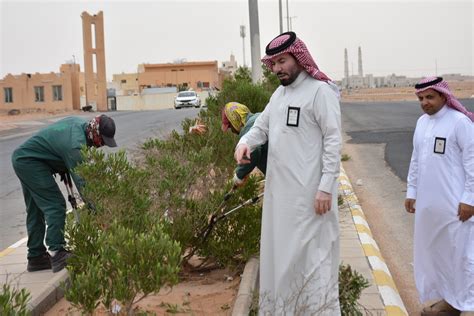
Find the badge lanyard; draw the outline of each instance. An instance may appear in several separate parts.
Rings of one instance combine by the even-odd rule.
[[[300,108],[299,107],[295,107],[289,106],[288,109],[287,116],[287,120],[286,125],[289,126],[298,127],[299,125]]]

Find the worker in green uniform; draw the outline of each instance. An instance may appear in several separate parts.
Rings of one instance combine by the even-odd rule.
[[[79,193],[84,185],[84,181],[74,172],[74,168],[82,161],[81,152],[82,145],[98,147],[106,145],[110,147],[116,147],[117,145],[114,139],[115,131],[115,124],[112,118],[105,115],[99,115],[89,121],[79,117],[71,117],[65,118],[41,130],[16,149],[12,156],[13,167],[21,183],[25,202],[27,215],[26,222],[28,238],[27,246],[28,250],[28,263],[27,268],[28,272],[43,270],[52,268],[53,272],[58,272],[66,266],[66,261],[71,255],[65,248],[64,230],[66,211],[66,202],[53,176],[52,175],[70,173]],[[45,243],[49,250],[48,254]]]
[[[233,133],[238,134],[240,138],[247,133],[254,124],[260,113],[252,114],[249,109],[245,105],[235,102],[229,102],[224,107],[222,111],[222,130],[226,132],[229,128]],[[268,141],[266,143],[256,148],[251,152],[250,159],[250,163],[238,165],[235,171],[233,181],[235,186],[240,186],[244,184],[248,176],[256,166],[264,175],[266,173],[268,146]]]
[[[237,102],[229,102],[223,107],[221,116],[222,122],[221,128],[224,132],[230,129],[235,134],[239,135],[239,138],[246,134],[250,129],[260,114],[261,113],[251,113],[247,106],[244,105]],[[248,176],[254,169],[256,166],[264,175],[266,172],[268,146],[268,142],[256,148],[251,154],[250,163],[238,165],[234,173],[233,182],[235,186],[240,186],[244,184]],[[198,120],[195,125],[191,126],[189,130],[189,133],[201,135],[207,131],[207,127]]]

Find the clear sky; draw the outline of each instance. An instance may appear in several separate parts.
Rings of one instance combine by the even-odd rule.
[[[0,0],[0,79],[8,73],[12,74],[59,71],[60,64],[73,59],[73,55],[83,71],[82,22],[80,16],[83,10],[95,15],[100,10],[104,11],[107,79],[111,79],[113,73],[136,72],[139,63],[165,63],[184,58],[188,61],[218,60],[220,66],[233,52],[240,66],[244,57],[239,25],[246,24],[247,34],[245,41],[247,65],[250,61],[248,0],[233,0],[117,1],[79,1],[75,0],[45,1]],[[344,72],[344,48],[348,48],[350,72],[357,73],[357,47],[362,46],[364,74],[387,75],[393,73],[411,76],[433,75],[447,73],[474,75],[474,50],[473,29],[474,7],[472,0],[410,1],[406,0],[390,1],[386,0],[368,1],[347,0],[343,1],[288,0],[293,31],[306,43],[320,68],[334,79],[342,79]],[[267,43],[279,33],[278,0],[259,0],[259,21],[262,56]],[[283,0],[284,17],[286,14],[286,0]],[[287,24],[284,19],[284,32]]]

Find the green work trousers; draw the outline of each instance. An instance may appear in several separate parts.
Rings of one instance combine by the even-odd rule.
[[[50,251],[56,251],[64,247],[65,243],[64,235],[64,231],[66,212],[66,202],[52,174],[51,168],[43,161],[32,158],[24,158],[16,159],[15,152],[12,159],[14,169],[21,182],[26,208],[27,215],[26,222],[28,237],[27,248],[28,246],[28,258],[38,256],[46,252],[45,241]]]

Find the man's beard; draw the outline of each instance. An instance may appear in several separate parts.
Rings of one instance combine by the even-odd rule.
[[[289,78],[283,79],[278,78],[282,86],[287,86],[291,84],[295,81],[299,74],[300,74],[301,70],[298,70],[300,71],[296,71],[288,74],[287,73],[288,77]],[[278,74],[277,75],[278,77]]]

